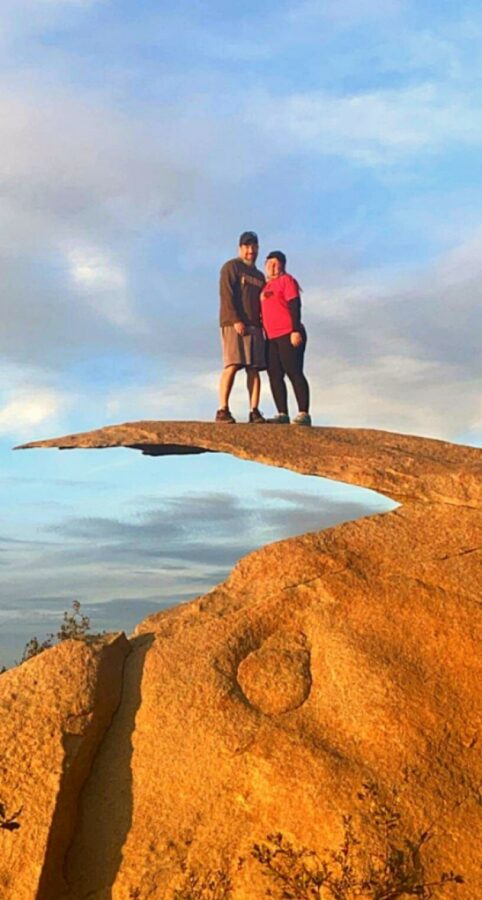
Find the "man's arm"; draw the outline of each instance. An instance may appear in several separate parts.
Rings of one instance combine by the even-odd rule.
[[[238,307],[239,305],[236,294],[236,286],[238,279],[238,275],[235,266],[232,262],[228,262],[222,267],[220,275],[220,298],[221,304],[220,317],[222,325],[234,325],[243,323],[243,316],[241,311]]]

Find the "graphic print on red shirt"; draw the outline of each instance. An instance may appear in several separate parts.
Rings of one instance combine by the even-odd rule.
[[[285,273],[267,282],[260,296],[262,321],[263,327],[268,338],[271,339],[291,333],[293,329],[289,303],[300,295],[300,289],[298,283],[291,275]]]

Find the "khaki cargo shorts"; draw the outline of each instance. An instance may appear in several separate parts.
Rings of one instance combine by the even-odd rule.
[[[265,342],[263,330],[256,326],[246,326],[247,330],[244,336],[238,335],[234,326],[221,326],[221,338],[224,367],[235,365],[241,367],[250,367],[262,370],[266,369]]]

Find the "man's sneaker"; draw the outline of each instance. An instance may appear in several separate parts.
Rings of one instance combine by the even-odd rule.
[[[268,422],[272,424],[277,424],[281,425],[286,424],[290,424],[290,419],[288,415],[283,413],[278,413],[275,417],[268,419]]]
[[[255,408],[250,411],[249,416],[249,420],[248,420],[250,424],[263,424],[267,421],[258,408]]]
[[[215,418],[215,422],[220,423],[234,424],[236,420],[234,418],[228,408],[223,408],[217,410]]]
[[[299,413],[293,420],[291,424],[301,426],[312,426],[312,421],[310,415],[307,413]]]

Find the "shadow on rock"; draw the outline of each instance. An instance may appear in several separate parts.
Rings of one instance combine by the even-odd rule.
[[[142,676],[146,655],[153,640],[153,635],[146,634],[132,640],[132,651],[125,663],[122,699],[111,725],[100,747],[81,797],[78,822],[74,838],[66,858],[65,875],[69,887],[64,897],[71,900],[89,896],[111,898],[111,890],[122,860],[122,850],[131,826],[133,805],[131,760],[133,750],[132,739],[137,711],[140,705]]]

